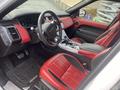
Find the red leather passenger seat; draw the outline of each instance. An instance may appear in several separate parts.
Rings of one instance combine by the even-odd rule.
[[[120,20],[118,20],[118,21],[109,28],[107,28],[109,29],[105,31],[102,35],[98,36],[98,37],[95,41],[94,43],[104,47],[110,47],[114,45],[114,44],[118,39],[119,37],[120,31],[119,27],[120,29]],[[78,37],[73,37],[72,40],[79,43],[84,43],[83,40]],[[120,19],[120,15],[118,16],[119,18]],[[116,38],[117,36],[118,38]],[[82,41],[81,42],[81,40],[82,40]]]
[[[70,89],[71,90],[75,90],[78,86],[79,84],[80,86],[81,81],[85,78],[88,73],[88,72],[80,63],[76,58],[70,55],[66,54],[59,54],[55,56],[48,60],[42,67],[40,71],[40,78],[44,79],[43,80],[48,82],[49,83],[55,88],[59,90],[66,90]]]

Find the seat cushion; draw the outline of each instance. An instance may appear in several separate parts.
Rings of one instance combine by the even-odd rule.
[[[83,67],[76,58],[70,55],[66,54],[59,54],[55,56],[50,59],[42,66],[40,70],[40,74],[39,74],[41,79],[47,82],[55,88],[61,90],[65,90],[72,89],[72,90],[76,89],[81,82],[86,76],[88,73],[89,72],[85,69]]]

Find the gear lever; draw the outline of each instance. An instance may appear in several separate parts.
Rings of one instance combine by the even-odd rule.
[[[66,36],[65,35],[63,43],[65,43],[67,45],[72,45],[71,40]]]

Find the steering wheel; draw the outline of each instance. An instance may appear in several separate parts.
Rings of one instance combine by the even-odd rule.
[[[55,47],[61,42],[62,38],[62,27],[60,22],[57,16],[54,12],[50,11],[45,11],[41,13],[38,19],[38,25],[37,34],[39,38],[45,45]]]

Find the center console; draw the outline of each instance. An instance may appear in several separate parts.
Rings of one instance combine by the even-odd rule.
[[[80,51],[80,45],[82,45],[69,39],[64,30],[62,32],[62,40],[60,44],[59,43],[59,47],[70,52],[77,53],[78,53],[79,49]]]
[[[105,49],[105,48],[96,44],[92,43],[85,43],[81,44],[71,40],[71,38],[70,40],[63,29],[62,34],[62,40],[60,44],[59,45],[60,48],[70,52],[78,54],[82,54],[89,57],[89,58],[93,57],[97,54]]]

